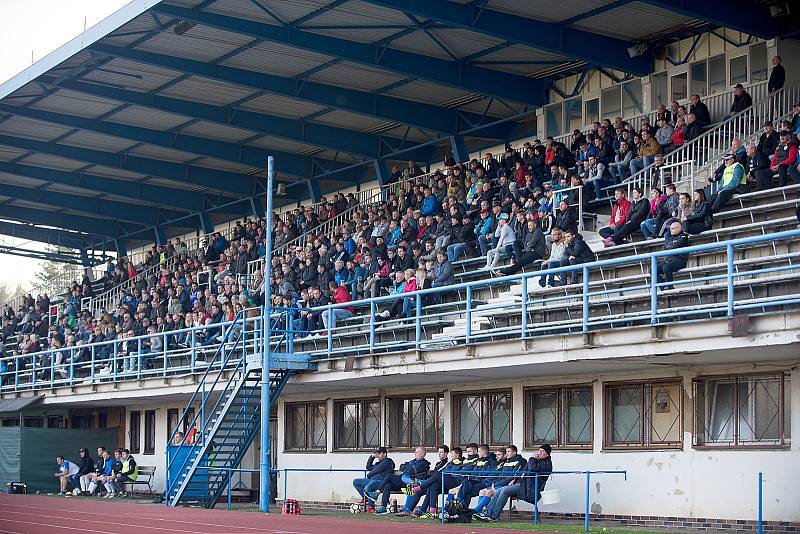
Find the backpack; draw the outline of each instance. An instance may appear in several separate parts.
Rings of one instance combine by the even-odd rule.
[[[453,500],[448,502],[444,514],[444,518],[447,523],[471,523],[473,512],[468,508],[464,507],[457,501]]]

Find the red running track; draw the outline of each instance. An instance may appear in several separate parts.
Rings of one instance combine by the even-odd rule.
[[[45,496],[0,494],[0,534],[239,534],[377,534],[433,534],[442,532],[441,524],[404,519],[396,522],[330,518],[322,516],[297,516],[267,515],[254,512],[236,512],[190,508],[168,508],[162,505],[117,501],[106,501],[94,498],[70,498]],[[447,525],[447,531],[454,533],[476,532],[474,528],[464,525]],[[488,534],[509,534],[517,531],[494,529],[480,529]]]

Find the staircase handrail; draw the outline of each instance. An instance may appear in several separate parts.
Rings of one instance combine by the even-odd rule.
[[[753,135],[744,131],[747,126],[757,124],[756,128],[760,128],[761,123],[767,120],[772,120],[774,116],[782,116],[792,109],[800,93],[800,81],[770,94],[764,99],[714,126],[696,138],[689,141],[664,156],[664,164],[668,164],[683,161],[694,161],[697,167],[702,167],[712,158],[729,149],[731,140],[736,137],[743,137]],[[629,194],[631,188],[639,186],[645,191],[650,188],[651,180],[655,167],[651,165],[640,170],[623,181],[627,186]]]

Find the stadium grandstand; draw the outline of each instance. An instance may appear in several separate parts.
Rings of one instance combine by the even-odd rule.
[[[57,247],[5,246],[0,251],[79,266],[3,304],[0,346],[0,443],[15,439],[33,449],[0,463],[0,484],[27,482],[30,490],[111,496],[136,492],[172,507],[213,507],[230,499],[291,508],[366,511],[423,517],[496,521],[510,497],[518,516],[563,520],[588,518],[630,525],[800,532],[800,440],[790,437],[800,429],[800,16],[793,4],[778,1],[588,0],[136,0],[0,86],[0,234]],[[65,447],[124,449],[117,484],[83,471],[65,487],[31,468],[33,454],[65,451],[67,463],[84,464]]]

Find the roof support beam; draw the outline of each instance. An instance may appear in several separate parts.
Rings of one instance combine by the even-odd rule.
[[[332,150],[355,154],[370,158],[378,157],[382,152],[380,139],[384,138],[393,145],[399,145],[399,149],[412,149],[415,143],[389,137],[374,135],[349,129],[246,110],[236,106],[218,106],[161,95],[110,87],[84,81],[70,79],[61,81],[52,86],[104,98],[111,99],[127,104],[176,114],[216,124],[246,129],[258,134],[309,144]]]
[[[744,0],[640,0],[647,4],[708,22],[712,24],[750,34],[765,39],[771,38],[777,35],[777,29],[776,20],[771,17],[767,3],[761,3]]]
[[[465,4],[444,0],[364,0],[369,3],[416,15],[450,26],[474,31],[516,44],[526,45],[541,50],[639,75],[650,74],[654,63],[646,57],[631,58],[626,50],[631,44],[626,41],[572,28],[566,28],[550,23]]]
[[[69,232],[52,228],[43,228],[29,224],[17,224],[5,221],[0,221],[0,235],[21,239],[34,241],[55,246],[60,246],[79,249],[94,248],[89,245],[94,237],[85,234]],[[111,250],[110,246],[105,249]]]
[[[237,194],[242,196],[251,194],[255,189],[255,180],[252,176],[244,175],[184,164],[152,159],[125,153],[120,154],[59,144],[5,135],[0,135],[0,145],[4,145],[66,158],[140,173],[149,176],[154,176],[168,180],[205,187],[215,191]]]
[[[11,162],[0,162],[0,172],[79,188],[98,193],[110,194],[135,200],[158,203],[162,206],[183,210],[193,211],[206,207],[227,203],[236,199],[230,197],[219,197],[213,194],[209,199],[202,193],[184,189],[174,188],[101,176],[79,171],[64,171]]]
[[[287,44],[293,47],[324,54],[370,67],[377,67],[423,80],[478,92],[482,94],[538,106],[546,103],[545,87],[539,80],[434,57],[308,32],[293,26],[277,26],[264,24],[254,21],[170,5],[162,3],[154,6],[153,10],[185,20],[191,20],[203,25],[234,32],[265,41]]]
[[[263,167],[267,154],[267,150],[255,147],[164,131],[65,114],[4,104],[0,103],[0,111],[78,129],[90,131],[157,146],[179,150],[203,157],[209,157],[244,165]],[[268,152],[281,160],[284,173],[305,178],[311,171],[311,157],[271,150]],[[332,162],[325,161],[326,164],[336,168],[343,165]]]
[[[313,82],[255,72],[167,55],[96,43],[89,48],[96,52],[141,63],[184,72],[231,84],[260,90],[329,107],[402,123],[449,135],[454,134],[462,123],[456,111],[433,105],[414,102],[408,100]],[[463,113],[479,121],[480,115]]]
[[[174,213],[165,214],[158,208],[111,200],[103,198],[83,196],[70,193],[56,192],[41,188],[32,188],[7,184],[0,184],[0,195],[59,208],[66,209],[128,222],[135,224],[148,225],[160,220],[174,217]],[[193,224],[185,227],[194,227]]]
[[[69,214],[47,210],[5,204],[0,206],[0,217],[22,222],[48,226],[81,232],[101,237],[113,238],[121,233],[121,225],[116,221]]]

